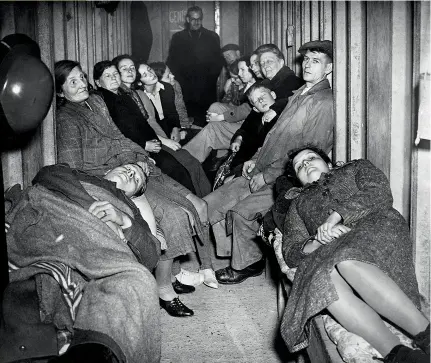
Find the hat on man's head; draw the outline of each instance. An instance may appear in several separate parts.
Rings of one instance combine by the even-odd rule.
[[[240,50],[239,46],[235,44],[230,43],[228,44],[227,44],[221,48],[221,51],[222,53],[233,50],[234,51],[238,51]]]
[[[309,50],[314,51],[320,52],[325,54],[332,59],[333,59],[333,46],[332,41],[328,40],[314,40],[316,41],[312,41],[305,43],[299,48],[298,52],[303,55]]]

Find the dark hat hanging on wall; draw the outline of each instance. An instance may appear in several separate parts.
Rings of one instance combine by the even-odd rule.
[[[119,1],[112,1],[107,0],[103,1],[95,1],[95,4],[97,8],[102,8],[106,10],[106,12],[107,12],[112,15],[118,7]]]
[[[48,68],[40,59],[40,50],[38,44],[26,35],[22,34],[12,34],[3,38],[0,42],[0,128],[1,150],[20,146],[45,117],[51,104],[54,92],[54,85],[52,76]]]

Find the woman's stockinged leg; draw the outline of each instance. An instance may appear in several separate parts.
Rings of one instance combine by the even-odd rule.
[[[210,241],[209,224],[208,222],[206,223],[202,223],[203,235],[203,241],[196,240],[196,249],[197,249],[200,261],[201,264],[200,269],[213,269],[210,252]]]
[[[159,297],[163,300],[169,301],[174,299],[177,295],[173,288],[171,279],[173,259],[167,260],[159,260],[158,264],[155,270],[155,278],[157,282],[159,291]]]
[[[332,281],[337,291],[339,299],[327,307],[328,310],[345,329],[362,337],[374,347],[382,356],[386,356],[396,345],[400,344],[398,338],[391,333],[377,313],[372,308],[359,298],[355,294],[352,289],[338,272],[335,268],[331,274]]]
[[[338,264],[337,268],[341,276],[346,280],[368,305],[372,307],[375,311],[400,327],[409,333],[413,336],[425,330],[429,323],[423,314],[419,311],[411,300],[391,278],[376,266],[367,263],[351,260],[353,261],[344,261]]]

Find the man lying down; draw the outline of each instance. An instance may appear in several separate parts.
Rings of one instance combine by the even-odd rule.
[[[156,282],[151,273],[160,257],[160,243],[152,234],[149,227],[131,198],[142,196],[146,186],[146,173],[139,164],[126,164],[110,171],[102,178],[68,167],[65,163],[42,168],[33,181],[33,185],[22,191],[15,187],[5,194],[7,242],[11,284],[33,278],[37,290],[41,323],[54,325],[55,336],[60,331],[69,333],[70,347],[63,344],[61,353],[68,348],[65,354],[54,362],[89,360],[88,354],[99,355],[90,361],[117,362],[158,362],[160,358],[160,332],[158,292]],[[56,337],[45,336],[45,346],[52,347],[51,343]],[[48,356],[60,353],[49,349],[43,355]],[[146,210],[151,219],[152,210]],[[33,337],[39,332],[32,330]]]

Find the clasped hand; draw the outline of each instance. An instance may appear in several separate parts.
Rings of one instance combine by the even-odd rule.
[[[335,225],[331,223],[325,222],[325,223],[318,227],[316,236],[315,238],[320,244],[325,245],[347,233],[351,230],[350,228],[340,223],[336,224]]]

